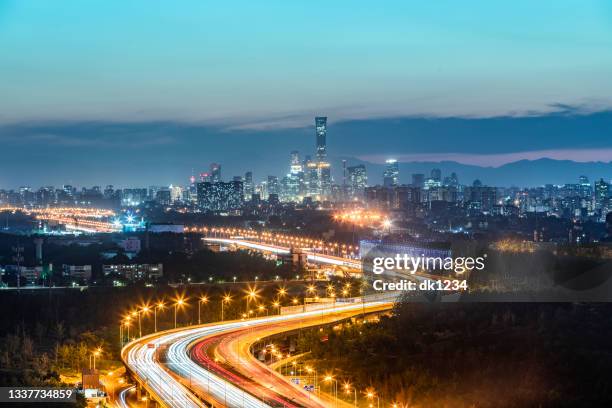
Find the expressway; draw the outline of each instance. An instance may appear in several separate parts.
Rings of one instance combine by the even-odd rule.
[[[289,248],[278,246],[272,244],[255,242],[243,239],[233,238],[226,238],[204,237],[204,241],[226,244],[264,252],[279,254],[289,254]],[[315,263],[323,263],[338,266],[342,266],[354,269],[361,270],[362,265],[360,260],[335,256],[316,252],[305,249],[303,251],[307,256],[308,261]]]
[[[288,382],[278,374],[268,369],[250,355],[249,345],[263,336],[307,326],[322,324],[366,312],[390,308],[394,299],[393,295],[374,298],[368,298],[363,302],[343,304],[339,303],[332,307],[286,315],[278,315],[243,321],[235,321],[195,326],[156,333],[131,342],[122,349],[122,359],[136,381],[163,407],[204,407],[203,401],[216,406],[249,408],[276,407],[324,407],[329,405]]]

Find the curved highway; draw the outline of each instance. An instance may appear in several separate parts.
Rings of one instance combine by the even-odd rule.
[[[243,321],[235,321],[183,328],[153,334],[131,342],[122,349],[122,359],[136,380],[162,407],[198,407],[212,404],[218,406],[252,408],[273,407],[323,407],[329,405],[288,382],[282,377],[266,367],[250,355],[248,348],[251,343],[262,337],[276,333],[338,320],[367,311],[379,310],[391,307],[396,296],[390,295],[367,298],[365,302],[343,304],[339,302],[333,307],[287,315],[278,315]]]

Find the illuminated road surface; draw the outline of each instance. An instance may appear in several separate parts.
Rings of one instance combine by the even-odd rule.
[[[344,304],[339,303],[333,308],[305,312],[288,315],[278,315],[244,321],[236,321],[186,328],[148,336],[128,344],[122,352],[123,360],[132,371],[137,379],[161,405],[169,407],[195,407],[204,406],[197,396],[208,401],[215,401],[217,405],[230,407],[253,408],[281,406],[275,398],[264,398],[272,394],[260,395],[266,402],[244,390],[240,387],[241,381],[223,372],[216,371],[214,367],[198,364],[189,357],[189,350],[191,345],[208,337],[241,329],[263,326],[279,323],[286,324],[289,329],[292,323],[309,318],[323,318],[332,315],[358,314],[364,308],[377,308],[385,305],[390,306],[394,298],[392,294],[385,298],[379,297],[375,301],[368,299],[365,304],[359,303]],[[256,379],[261,384],[266,384],[270,377]],[[273,387],[278,386],[278,378],[269,385]],[[165,354],[165,361],[158,360],[161,354]],[[301,406],[284,403],[284,406]],[[310,404],[305,406],[324,406]]]
[[[254,327],[244,328],[208,337],[194,345],[191,351],[192,358],[208,370],[222,376],[228,380],[253,394],[268,404],[281,407],[304,407],[323,408],[336,404],[333,400],[321,400],[314,393],[306,391],[300,386],[288,382],[286,378],[260,362],[251,353],[250,346],[261,339],[280,333],[333,322],[356,315],[354,310],[323,315],[319,313],[314,316],[305,317],[288,321],[260,324]],[[386,309],[391,306],[388,302],[374,307],[364,305],[367,312]],[[344,405],[339,400],[339,406]]]
[[[129,408],[130,406],[127,399],[128,397],[128,393],[135,389],[135,386],[131,386],[124,389],[119,392],[118,400],[116,402],[116,406],[120,407],[121,408]]]

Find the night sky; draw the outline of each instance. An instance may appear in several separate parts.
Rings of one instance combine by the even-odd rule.
[[[390,156],[405,162],[455,162],[471,166],[497,167],[525,159],[548,158],[581,162],[612,161],[612,5],[605,1],[520,1],[504,4],[481,1],[452,2],[360,1],[272,1],[262,4],[246,1],[214,4],[198,1],[170,2],[130,1],[3,1],[0,5],[0,188],[64,184],[133,186],[185,184],[191,172],[203,172],[211,161],[221,162],[225,179],[253,169],[256,180],[286,172],[291,149],[308,155],[314,153],[314,115],[330,117],[328,144],[332,163],[346,157],[350,163],[373,162],[370,181],[379,182],[379,164]],[[544,165],[541,181],[573,182],[573,171],[562,174]],[[611,164],[583,169],[610,180]],[[514,173],[518,184],[534,183],[531,170]],[[492,184],[500,179],[483,169]]]

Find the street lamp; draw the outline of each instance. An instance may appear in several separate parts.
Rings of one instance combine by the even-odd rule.
[[[154,332],[157,332],[157,310],[159,309],[163,310],[165,306],[165,304],[161,301],[154,306]]]
[[[343,383],[343,387],[347,395],[350,394],[351,386],[351,385],[348,381]],[[356,388],[353,388],[354,394],[354,406],[357,407],[357,392]]]
[[[224,319],[224,304],[227,302],[229,304],[232,298],[231,297],[229,294],[227,294],[222,298],[221,305],[221,320],[223,323]]]
[[[258,308],[259,312],[263,312],[265,309],[266,313],[266,315],[267,317],[268,313],[267,307],[266,309],[264,305],[259,305]]]
[[[178,308],[183,306],[185,304],[185,300],[182,298],[178,298],[175,303],[174,306],[174,327],[176,330],[177,326],[177,312]]]
[[[131,318],[129,315],[125,317],[125,324],[127,328],[127,335],[128,343],[130,340],[130,326]]]
[[[366,397],[370,400],[371,400],[375,397],[376,397],[377,403],[377,407],[379,408],[380,406],[380,402],[379,397],[378,395],[373,392],[375,391],[370,390],[366,392]]]
[[[198,324],[201,324],[201,305],[202,303],[207,304],[208,302],[208,298],[207,296],[203,296],[199,299],[198,304]]]
[[[280,303],[277,301],[276,300],[273,304],[274,307],[278,309],[278,314],[280,314]]]
[[[338,405],[337,390],[337,380],[330,374],[326,374],[323,379],[325,383],[326,382],[331,382],[334,388],[333,389],[334,396],[335,400],[335,404],[333,405],[337,406]]]
[[[99,347],[95,350],[94,350],[90,356],[90,369],[92,368],[91,363],[91,358],[93,355],[93,369],[95,372],[96,361],[96,357],[100,355],[102,351],[103,350]]]
[[[139,324],[139,337],[142,337],[141,324],[141,314],[143,313],[145,314],[149,312],[149,310],[150,310],[148,305],[144,305],[138,312]]]
[[[255,300],[257,297],[258,296],[256,290],[253,288],[249,288],[249,289],[246,296],[246,306],[247,314],[249,309],[249,304],[251,300]]]

